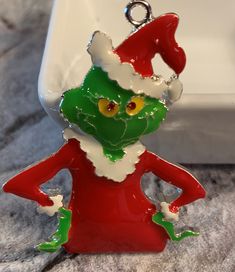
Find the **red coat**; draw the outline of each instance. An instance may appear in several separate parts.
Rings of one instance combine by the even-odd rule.
[[[93,165],[86,157],[86,153],[81,150],[79,141],[71,139],[55,154],[39,163],[28,168],[13,178],[4,185],[4,191],[35,201],[40,205],[45,206],[49,206],[53,204],[48,195],[47,195],[40,190],[40,185],[46,182],[54,176],[60,170],[66,168],[70,171],[73,181],[71,199],[68,208],[72,210],[72,225],[69,234],[69,241],[64,246],[67,251],[72,253],[119,252],[158,252],[163,250],[167,242],[168,236],[164,229],[152,222],[152,215],[156,213],[156,207],[146,197],[141,188],[141,179],[142,175],[148,172],[152,172],[159,177],[169,183],[181,188],[183,191],[180,197],[173,202],[170,207],[172,211],[177,211],[179,207],[185,205],[205,196],[205,191],[195,178],[186,171],[179,167],[167,162],[155,155],[147,151],[142,154],[139,161],[136,165],[136,169],[134,173],[128,175],[123,182],[119,183],[115,182],[104,177],[98,177],[95,173],[95,169]]]

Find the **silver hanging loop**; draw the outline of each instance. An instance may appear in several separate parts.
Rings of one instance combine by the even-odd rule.
[[[125,9],[125,15],[128,21],[136,28],[138,28],[144,24],[145,24],[153,19],[152,10],[151,6],[148,2],[143,0],[138,0],[140,1],[133,1],[129,3]],[[145,17],[141,20],[135,20],[132,16],[132,12],[135,7],[138,7],[136,6],[140,6],[144,8],[146,12],[146,13]]]

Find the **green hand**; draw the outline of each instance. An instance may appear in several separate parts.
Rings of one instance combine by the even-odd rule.
[[[199,234],[200,233],[189,230],[185,231],[181,233],[175,234],[174,226],[173,223],[166,221],[164,221],[164,216],[162,212],[158,212],[157,214],[153,215],[152,219],[154,223],[155,223],[161,226],[165,229],[169,236],[172,241],[180,241],[185,238],[192,236],[198,236]]]
[[[60,214],[59,218],[59,222],[58,227],[56,231],[52,236],[49,242],[45,242],[40,244],[36,247],[37,249],[44,252],[48,252],[52,253],[58,251],[61,247],[61,246],[67,242],[68,242],[68,235],[71,224],[71,222],[72,212],[69,210],[62,207],[62,208],[59,209],[59,214]]]

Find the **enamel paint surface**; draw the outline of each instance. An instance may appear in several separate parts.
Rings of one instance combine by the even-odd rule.
[[[192,2],[185,13],[185,0],[165,0],[159,5],[158,1],[151,1],[152,9],[156,17],[172,10],[181,16],[179,27],[177,31],[177,38],[184,47],[190,61],[180,78],[184,83],[184,94],[178,102],[174,105],[166,123],[157,133],[145,138],[144,143],[151,150],[173,161],[178,161],[182,163],[217,163],[222,164],[235,163],[235,152],[230,152],[230,147],[235,145],[235,137],[231,137],[235,132],[235,123],[233,119],[235,112],[235,76],[235,64],[233,56],[234,52],[234,31],[235,17],[233,13],[235,6],[235,0],[227,0],[226,5],[221,1],[208,0],[201,2]],[[94,31],[101,30],[111,37],[114,45],[118,45],[131,32],[131,27],[127,22],[122,12],[127,2],[118,0],[102,0],[102,5],[96,0],[55,0],[48,37],[39,82],[39,95],[45,109],[63,129],[67,126],[57,111],[61,96],[63,91],[80,84],[90,67],[90,58],[85,49]],[[169,69],[167,65],[162,67],[162,74],[169,74]],[[159,59],[155,59],[154,66],[158,64]],[[197,14],[202,14],[199,23]],[[211,7],[214,7],[214,13],[211,12]],[[105,12],[104,6],[110,11]]]
[[[160,76],[156,77],[157,79],[152,79],[149,77],[144,77],[137,73],[132,64],[125,62],[121,63],[120,58],[114,51],[111,39],[105,34],[100,32],[95,32],[92,39],[91,43],[89,44],[88,51],[90,54],[94,65],[101,68],[108,73],[110,79],[116,80],[121,87],[125,89],[129,89],[138,94],[144,94],[157,98],[161,98],[164,92],[169,91],[172,101],[175,101],[179,99],[183,89],[183,86],[179,79],[176,79],[168,83]]]
[[[48,215],[48,216],[52,216],[56,213],[57,213],[59,209],[63,206],[63,201],[62,203],[63,197],[62,195],[58,195],[56,196],[51,197],[49,198],[53,201],[53,205],[51,206],[39,206],[37,209],[38,213],[44,213]]]
[[[114,51],[119,56],[121,63],[117,63],[118,59],[113,57],[114,70],[102,71],[104,64],[102,60],[106,58],[101,51],[94,55],[96,62],[88,72],[82,84],[79,84],[71,68],[82,62],[81,58],[75,57],[71,61],[66,54],[61,55],[63,65],[69,67],[65,74],[60,72],[64,70],[58,66],[57,75],[50,79],[50,88],[40,95],[43,102],[51,106],[49,113],[56,108],[55,114],[61,114],[66,124],[85,132],[86,136],[76,135],[72,129],[65,129],[64,137],[67,141],[59,150],[47,158],[27,168],[8,181],[3,187],[4,191],[35,201],[41,206],[40,210],[52,215],[59,209],[60,214],[58,231],[52,236],[51,240],[38,246],[39,250],[50,252],[55,252],[62,246],[70,253],[155,252],[161,252],[165,247],[168,239],[181,239],[195,234],[186,232],[179,236],[175,235],[173,224],[164,220],[171,219],[177,219],[180,207],[184,206],[198,199],[205,197],[205,191],[196,178],[180,167],[168,162],[145,149],[143,145],[139,143],[139,138],[156,130],[164,119],[167,111],[165,104],[154,96],[154,91],[143,84],[140,99],[131,89],[137,90],[135,79],[130,89],[130,77],[132,65],[135,72],[144,77],[148,77],[148,85],[153,75],[152,59],[158,52],[165,62],[179,75],[185,67],[186,59],[183,49],[179,47],[175,40],[174,36],[178,23],[178,16],[172,13],[158,17],[140,28],[120,44]],[[144,174],[150,172],[182,190],[182,194],[170,204],[162,203],[162,211],[157,211],[156,205],[150,202],[142,190],[141,179]],[[63,196],[51,197],[41,190],[41,185],[47,182],[63,169],[67,169],[70,173],[72,178],[72,189],[68,209],[61,207]],[[99,105],[100,99],[107,99],[109,103]],[[171,95],[172,100],[179,97],[182,90],[175,95]],[[139,102],[141,106],[136,112],[131,110],[136,109]],[[44,65],[50,65],[45,57]],[[110,42],[108,47],[109,53],[112,47]],[[115,68],[120,65],[119,74]],[[174,83],[170,89],[175,92]],[[176,90],[181,85],[176,82]],[[62,91],[66,91],[61,99]],[[102,107],[107,107],[107,113]],[[101,62],[96,59],[101,58]],[[101,67],[97,67],[98,62]]]
[[[162,223],[162,218],[156,217],[157,223],[153,222],[153,217],[158,212],[155,205],[151,203],[144,194],[141,188],[141,177],[148,172],[152,172],[161,179],[181,189],[182,193],[177,199],[170,204],[169,209],[173,212],[178,212],[179,208],[205,196],[205,192],[203,188],[200,184],[193,176],[183,169],[164,160],[150,152],[146,151],[141,155],[135,170],[132,174],[127,175],[124,181],[120,183],[111,181],[104,177],[98,177],[92,163],[87,157],[86,153],[81,149],[80,144],[76,139],[70,139],[61,149],[46,159],[26,169],[14,177],[5,184],[3,188],[5,192],[12,193],[22,197],[36,201],[40,206],[49,206],[53,204],[49,196],[40,190],[40,186],[48,181],[62,169],[68,169],[72,177],[72,189],[70,201],[68,208],[72,213],[71,228],[69,229],[68,240],[63,246],[69,253],[140,252],[160,252],[165,248],[167,241],[170,237],[163,227],[158,223]],[[60,247],[61,240],[56,236],[54,245]],[[51,243],[45,246],[51,248]]]
[[[125,154],[123,158],[115,162],[110,161],[106,156],[104,156],[103,150],[101,145],[95,140],[91,137],[87,136],[83,136],[75,133],[72,129],[66,129],[64,132],[64,139],[67,140],[74,138],[80,142],[81,149],[86,153],[87,158],[91,161],[95,168],[95,172],[98,176],[102,177],[103,176],[115,182],[123,182],[128,174],[132,174],[136,169],[135,165],[139,162],[140,158],[139,158],[143,153],[145,151],[145,147],[139,142],[135,144],[129,146],[124,149]]]
[[[169,208],[170,204],[165,202],[161,202],[161,211],[163,214],[166,221],[178,221],[179,219],[179,214],[178,212],[176,213],[171,212]]]

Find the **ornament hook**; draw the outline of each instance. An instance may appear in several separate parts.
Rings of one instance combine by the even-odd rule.
[[[125,11],[125,15],[128,21],[136,28],[137,28],[148,22],[153,19],[152,10],[151,6],[148,2],[143,0],[138,0],[140,1],[132,1],[126,6]],[[141,20],[135,20],[132,16],[132,12],[135,7],[140,6],[144,8],[146,12],[146,13],[145,17]]]

